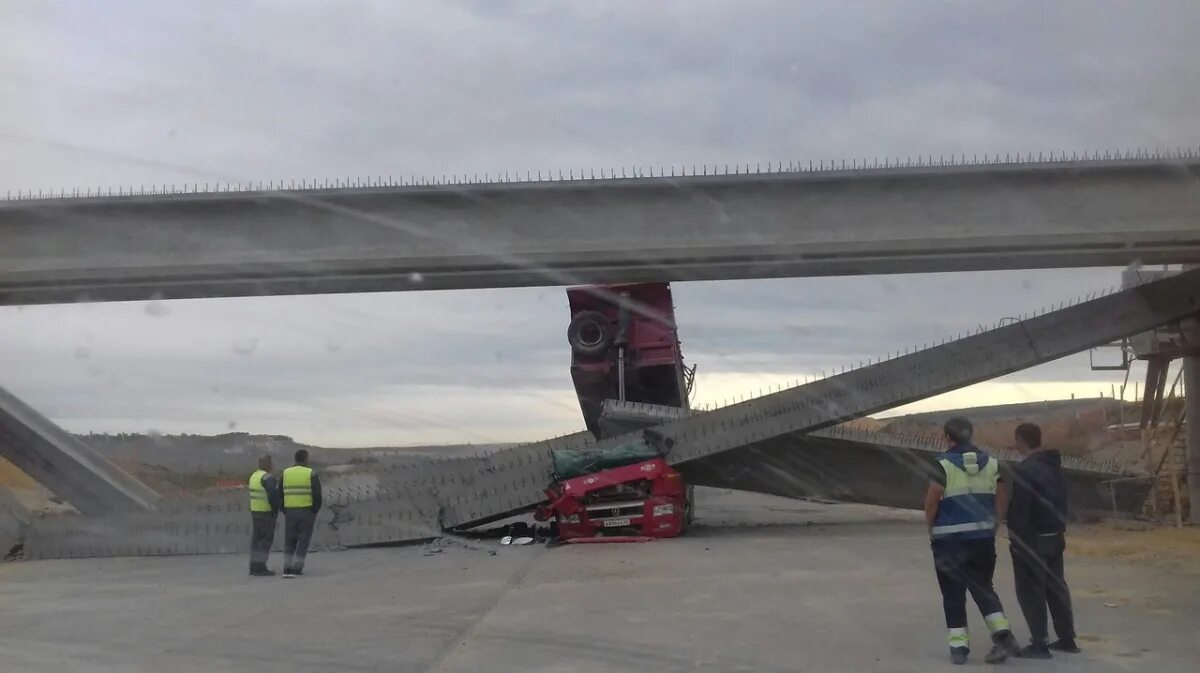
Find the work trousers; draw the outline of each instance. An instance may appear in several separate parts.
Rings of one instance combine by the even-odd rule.
[[[271,512],[252,512],[252,530],[250,560],[250,571],[265,569],[274,538],[276,525],[276,515]]]
[[[993,620],[987,617],[1003,612],[1002,604],[993,587],[993,577],[996,559],[994,537],[965,540],[946,539],[934,540],[932,546],[937,578],[942,597],[947,629],[965,629],[967,625],[966,596],[968,591],[994,632]]]
[[[305,560],[316,518],[316,514],[310,508],[285,510],[284,573],[298,573],[303,571]]]
[[[1047,606],[1057,635],[1060,639],[1073,641],[1075,637],[1071,600],[1068,586],[1065,579],[1063,556],[1065,545],[1064,534],[1034,536],[1028,540],[1013,538],[1010,545],[1013,563],[1016,592],[1019,604],[1034,643],[1046,643],[1048,639]]]

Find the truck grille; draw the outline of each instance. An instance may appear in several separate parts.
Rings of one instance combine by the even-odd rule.
[[[587,518],[593,522],[599,522],[605,519],[612,519],[627,518],[633,521],[641,519],[644,513],[644,503],[640,501],[618,501],[614,502],[604,502],[587,505]]]

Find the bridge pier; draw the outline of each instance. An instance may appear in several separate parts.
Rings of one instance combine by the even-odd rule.
[[[4,389],[0,387],[0,454],[41,484],[85,514],[96,514],[155,509],[159,496],[152,490]]]
[[[1183,358],[1184,383],[1185,387],[1186,449],[1187,483],[1190,506],[1190,522],[1194,525],[1200,525],[1200,356],[1188,356]]]

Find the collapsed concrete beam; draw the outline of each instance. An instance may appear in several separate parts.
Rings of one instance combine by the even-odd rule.
[[[975,334],[752,400],[682,418],[661,420],[660,425],[599,441],[600,446],[615,445],[644,438],[669,453],[668,460],[677,465],[727,452],[737,455],[742,447],[752,446],[775,437],[809,433],[846,421],[1027,368],[1158,326],[1190,317],[1200,311],[1200,269],[1086,300]],[[550,471],[548,451],[553,448],[581,448],[597,442],[589,436],[579,435],[502,451],[502,461],[475,479],[484,489],[462,503],[447,508],[442,522],[448,527],[465,527],[489,521],[538,503]]]
[[[122,511],[153,510],[160,498],[156,493],[79,440],[21,401],[7,390],[0,388],[0,454],[41,484],[68,502],[81,512],[89,514],[104,514]]]
[[[679,466],[689,482],[698,485],[744,490],[795,498],[816,498],[921,510],[925,491],[936,469],[936,451],[813,434],[788,435],[765,440],[738,450],[693,461]],[[1070,500],[1069,511],[1076,517],[1132,516],[1140,512],[1150,487],[1150,480],[1121,479],[1119,475],[1064,468]],[[1002,470],[1011,469],[1011,464],[1002,460]]]
[[[4,557],[8,552],[23,541],[27,530],[32,522],[32,517],[28,511],[7,488],[0,486],[0,558]]]
[[[690,484],[749,491],[794,498],[817,498],[920,510],[926,485],[937,472],[936,457],[944,448],[931,438],[897,435],[838,426],[806,434],[796,433],[757,442],[741,448],[677,465]],[[1087,517],[1118,515],[1128,516],[1140,512],[1151,481],[1124,479],[1126,475],[1114,466],[1065,455],[1064,464],[1072,515]],[[626,432],[687,416],[683,409],[621,403],[609,400],[605,404],[600,426]],[[1002,461],[1002,469],[1010,469],[1015,457],[1007,451],[987,449]]]

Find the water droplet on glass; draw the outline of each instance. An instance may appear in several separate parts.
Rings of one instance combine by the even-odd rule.
[[[235,353],[241,355],[252,355],[256,350],[258,343],[258,337],[246,340],[238,341],[233,344],[232,348]]]

